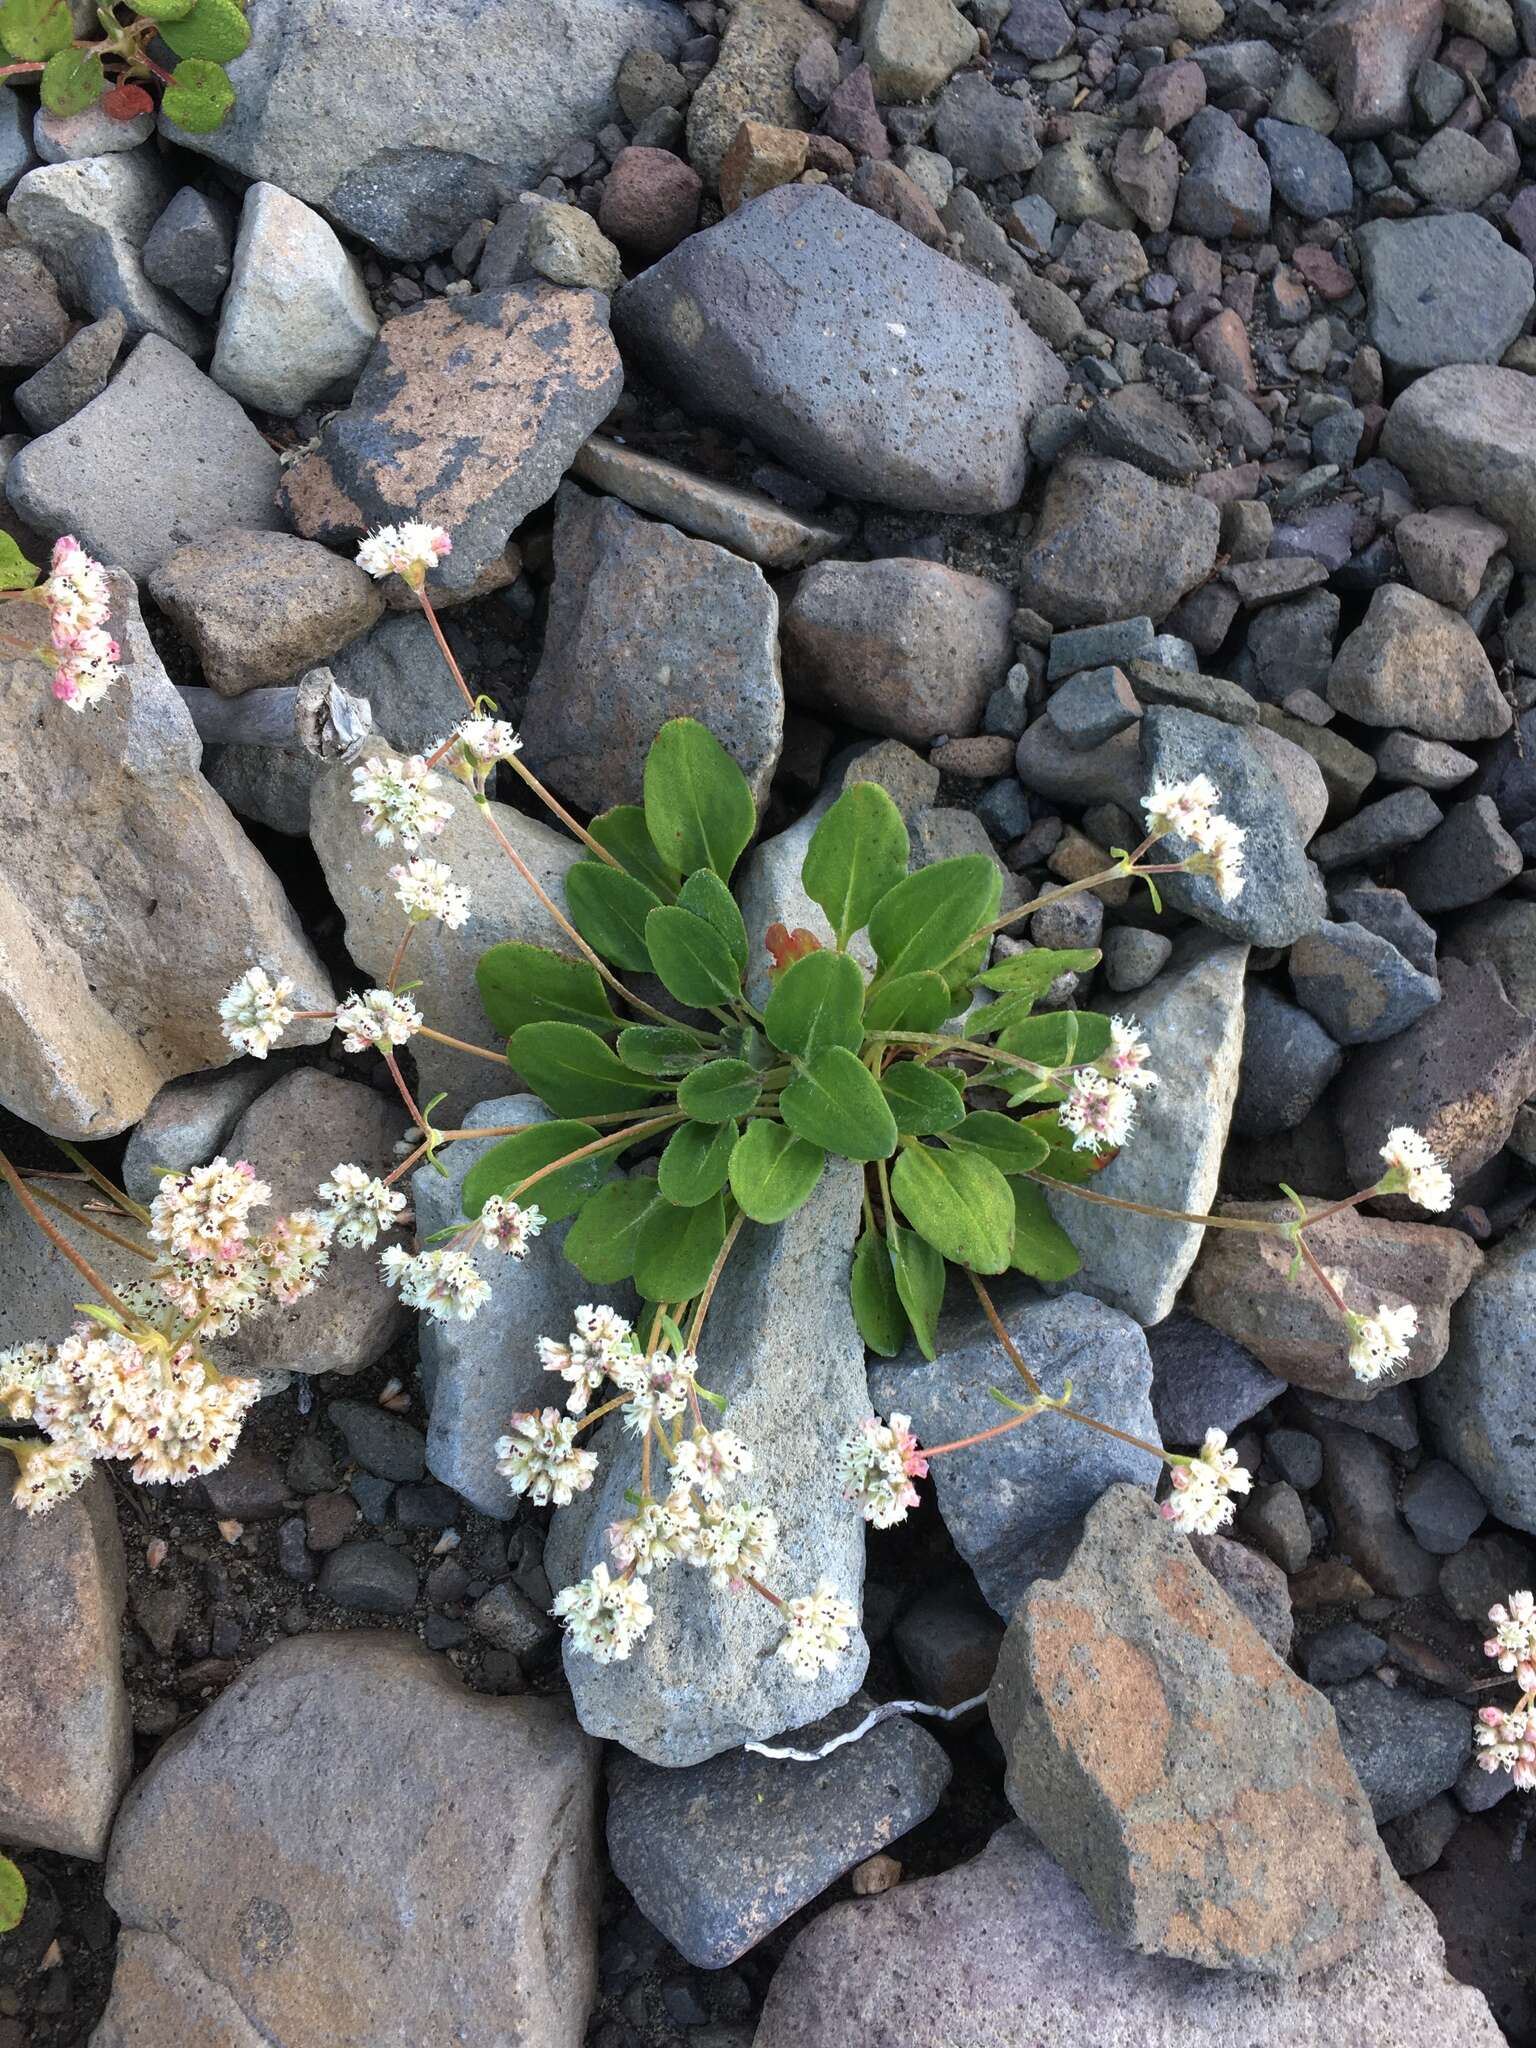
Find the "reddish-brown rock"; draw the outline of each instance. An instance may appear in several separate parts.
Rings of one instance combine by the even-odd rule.
[[[1330,86],[1341,113],[1333,139],[1340,143],[1378,135],[1410,123],[1409,87],[1418,65],[1435,50],[1442,23],[1442,0],[1340,0],[1320,18],[1306,46],[1306,62],[1319,79]]]
[[[607,301],[594,292],[538,282],[456,299],[438,298],[387,324],[348,407],[328,422],[318,448],[288,471],[279,500],[296,530],[311,539],[344,545],[377,524],[420,519],[449,528],[455,546],[432,577],[432,586],[465,591],[505,548],[513,528],[552,495],[577,448],[610,410],[622,388],[622,367],[604,316]]]
[[[1350,1308],[1365,1313],[1410,1302],[1418,1311],[1419,1325],[1404,1362],[1388,1375],[1369,1383],[1357,1377],[1348,1364],[1348,1328],[1315,1279],[1304,1270],[1291,1280],[1292,1247],[1278,1234],[1208,1229],[1186,1291],[1189,1312],[1241,1342],[1271,1371],[1292,1384],[1348,1401],[1366,1400],[1390,1384],[1423,1377],[1439,1364],[1449,1341],[1449,1312],[1482,1264],[1481,1252],[1465,1233],[1433,1225],[1346,1211],[1308,1230],[1307,1242],[1328,1272],[1345,1276],[1342,1291]],[[1295,1214],[1289,1203],[1220,1203],[1218,1215],[1283,1222]],[[1321,1198],[1305,1198],[1313,1210],[1328,1206]]]
[[[703,187],[701,178],[688,164],[668,150],[641,146],[624,149],[614,161],[604,185],[597,221],[604,232],[623,248],[649,261],[664,254],[695,229]]]
[[[1115,1485],[1094,1506],[1061,1573],[1033,1583],[1009,1626],[988,1700],[992,1721],[1008,1758],[1007,1792],[1016,1811],[1085,1892],[1111,1934],[1141,1952],[1184,1958],[1209,1968],[1288,1973],[1333,1965],[1369,1940],[1394,1906],[1397,1886],[1327,1702],[1283,1664],[1141,1489]]]

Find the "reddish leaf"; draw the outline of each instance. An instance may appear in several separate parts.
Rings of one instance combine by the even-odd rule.
[[[134,83],[123,83],[104,94],[100,102],[101,108],[111,119],[125,123],[130,122],[140,115],[154,111],[154,99],[142,86]]]
[[[775,922],[766,929],[765,942],[772,962],[771,973],[776,976],[790,965],[811,953],[821,949],[821,943],[813,933],[804,928],[797,928],[791,933],[782,922]]]

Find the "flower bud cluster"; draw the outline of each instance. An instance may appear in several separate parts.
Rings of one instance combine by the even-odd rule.
[[[1142,802],[1148,833],[1157,838],[1173,833],[1193,843],[1195,850],[1181,864],[1189,871],[1212,879],[1223,902],[1234,902],[1241,893],[1245,882],[1245,830],[1216,810],[1220,795],[1207,776],[1198,774],[1182,782],[1158,781],[1147,793]]]
[[[1199,1454],[1173,1464],[1170,1476],[1173,1491],[1161,1505],[1160,1513],[1184,1534],[1214,1534],[1232,1520],[1237,1506],[1233,1496],[1248,1494],[1252,1483],[1250,1474],[1240,1464],[1235,1452],[1227,1448],[1226,1434],[1218,1429],[1209,1429]]]
[[[877,1528],[889,1528],[905,1520],[909,1509],[918,1505],[921,1497],[912,1480],[927,1476],[928,1462],[920,1448],[908,1415],[893,1411],[887,1423],[872,1414],[839,1449],[838,1468],[844,1496],[857,1502],[865,1519]]]
[[[42,589],[49,611],[50,649],[44,651],[54,665],[53,696],[78,712],[98,702],[121,676],[119,643],[109,634],[110,593],[105,572],[72,536],[62,536],[52,550],[51,573]]]
[[[1074,1149],[1085,1149],[1095,1154],[1123,1146],[1131,1132],[1136,1106],[1135,1091],[1156,1085],[1158,1076],[1149,1068],[1150,1048],[1132,1024],[1117,1016],[1111,1019],[1111,1046],[1097,1061],[1072,1071],[1070,1092],[1059,1113],[1062,1126],[1074,1134]]]

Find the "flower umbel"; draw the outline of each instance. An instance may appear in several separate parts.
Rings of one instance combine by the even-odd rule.
[[[525,1411],[512,1415],[507,1432],[495,1444],[497,1466],[515,1493],[527,1495],[532,1504],[568,1505],[575,1492],[589,1489],[598,1464],[596,1455],[575,1443],[578,1423],[550,1406],[540,1411]]]
[[[1444,1165],[1423,1136],[1412,1127],[1402,1126],[1391,1130],[1380,1152],[1388,1170],[1378,1185],[1378,1193],[1404,1192],[1416,1205],[1435,1212],[1442,1212],[1451,1208],[1454,1198],[1454,1184]]]
[[[251,968],[231,985],[218,1006],[224,1036],[236,1049],[262,1060],[277,1042],[295,1014],[291,1004],[295,984],[285,975],[273,981],[260,965]]]
[[[845,1497],[856,1501],[864,1518],[877,1528],[888,1528],[904,1520],[909,1509],[919,1504],[920,1496],[912,1480],[927,1476],[928,1462],[921,1451],[907,1415],[893,1411],[887,1424],[877,1416],[867,1417],[839,1450],[839,1472]]]
[[[403,757],[389,754],[371,757],[352,771],[352,801],[363,806],[362,831],[387,847],[397,838],[407,851],[413,853],[423,839],[440,835],[452,815],[452,806],[436,794],[443,781],[420,756]]]
[[[344,1245],[371,1246],[382,1232],[392,1229],[406,1205],[406,1197],[356,1164],[338,1163],[330,1179],[320,1184],[316,1192],[327,1210],[337,1241]]]
[[[398,1286],[402,1300],[409,1306],[427,1312],[439,1320],[471,1320],[490,1297],[491,1288],[470,1254],[451,1245],[410,1254],[399,1245],[391,1245],[380,1255],[379,1266],[387,1285]]]
[[[1129,1135],[1135,1112],[1135,1099],[1129,1088],[1094,1068],[1083,1068],[1074,1074],[1070,1095],[1059,1111],[1061,1125],[1074,1134],[1074,1150],[1085,1149],[1093,1153],[1121,1147]]]
[[[350,1053],[359,1053],[372,1046],[393,1050],[405,1045],[422,1026],[423,1021],[412,997],[386,989],[374,988],[348,998],[338,1006],[335,1017],[336,1027],[344,1033],[343,1048]]]
[[[800,1680],[811,1683],[821,1670],[833,1670],[848,1646],[858,1618],[856,1610],[839,1595],[833,1582],[823,1578],[810,1595],[794,1597],[783,1605],[788,1627],[777,1649]]]
[[[395,573],[417,590],[422,588],[426,576],[452,549],[452,540],[446,528],[411,520],[398,526],[384,525],[368,534],[358,548],[356,562],[370,575],[379,580]]]
[[[110,612],[110,592],[105,572],[71,535],[56,541],[51,557],[51,573],[42,590],[49,609],[51,651],[55,667],[53,696],[78,711],[98,702],[121,676],[119,645],[106,629]]]
[[[1226,1434],[1218,1429],[1207,1430],[1202,1449],[1191,1459],[1174,1464],[1170,1475],[1173,1492],[1161,1505],[1160,1514],[1185,1534],[1213,1534],[1232,1520],[1236,1504],[1232,1496],[1246,1494],[1251,1490],[1251,1475],[1239,1464],[1236,1453],[1228,1449]]]
[[[632,1648],[642,1639],[654,1618],[645,1579],[625,1574],[612,1578],[606,1565],[600,1562],[588,1577],[567,1587],[555,1597],[551,1612],[565,1623],[573,1645],[601,1663],[627,1660]]]
[[[1418,1314],[1413,1304],[1403,1304],[1395,1308],[1382,1304],[1373,1315],[1348,1313],[1347,1320],[1350,1338],[1349,1363],[1356,1376],[1365,1381],[1374,1381],[1409,1356],[1411,1341],[1418,1329]]]
[[[396,885],[396,899],[412,924],[438,918],[450,930],[460,929],[467,920],[470,910],[470,899],[467,891],[452,882],[452,870],[445,864],[423,855],[389,869],[390,878]]]

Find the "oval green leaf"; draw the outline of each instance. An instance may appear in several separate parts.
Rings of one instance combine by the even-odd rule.
[[[943,1256],[912,1228],[892,1223],[889,1236],[891,1264],[898,1296],[924,1357],[931,1360],[937,1356],[937,1324],[945,1293],[946,1270]]]
[[[730,1162],[730,1186],[739,1208],[753,1221],[766,1224],[779,1223],[799,1208],[814,1190],[826,1162],[823,1148],[796,1137],[781,1125],[764,1119],[753,1119],[735,1145]]]
[[[707,867],[726,882],[756,828],[756,806],[744,775],[710,731],[696,720],[681,718],[665,723],[648,751],[643,776],[645,821],[660,859],[684,873]]]
[[[807,1059],[825,1046],[838,1045],[857,1053],[864,1036],[863,1004],[865,979],[856,962],[846,954],[821,949],[794,962],[778,976],[764,1010],[764,1027],[770,1041],[782,1051]]]
[[[613,1029],[618,1023],[596,970],[586,960],[573,960],[548,949],[510,940],[491,947],[481,955],[474,970],[481,1001],[493,1030],[505,1039],[527,1023],[546,1021],[579,1023],[602,1032]]]
[[[660,1159],[657,1183],[666,1199],[680,1207],[694,1207],[721,1191],[726,1183],[738,1134],[734,1123],[689,1122],[673,1132]]]
[[[943,1071],[922,1067],[911,1061],[901,1061],[890,1067],[881,1079],[881,1089],[893,1112],[899,1133],[920,1136],[945,1132],[960,1124],[966,1113],[963,1091],[957,1079]]]
[[[599,1035],[579,1025],[555,1022],[527,1024],[510,1036],[507,1057],[525,1082],[559,1117],[580,1117],[641,1108],[658,1092],[654,1078],[633,1074]]]
[[[886,1359],[896,1356],[904,1345],[910,1327],[898,1290],[889,1250],[879,1229],[871,1223],[865,1228],[856,1245],[850,1277],[850,1300],[859,1333],[867,1347]]]
[[[0,533],[0,590],[16,590],[30,588],[35,585],[40,574],[40,569],[27,558],[10,534]]]
[[[23,1874],[15,1862],[7,1856],[0,1854],[0,1934],[10,1933],[19,1925],[26,1912],[27,1900],[27,1888]]]
[[[169,120],[190,134],[211,134],[221,126],[235,100],[234,88],[222,66],[212,60],[189,58],[178,64],[163,95],[162,108]]]
[[[671,1026],[629,1026],[620,1031],[616,1045],[621,1061],[637,1073],[672,1078],[679,1077],[714,1057],[714,1053],[699,1034],[686,1025]]]
[[[573,925],[590,946],[609,963],[629,971],[648,972],[652,965],[645,941],[645,919],[662,902],[659,896],[642,881],[596,861],[579,861],[568,870],[564,881],[566,903]]]
[[[740,973],[745,974],[749,955],[748,935],[742,915],[728,887],[709,869],[700,869],[689,876],[682,886],[678,899],[680,906],[709,923],[725,940]]]
[[[981,985],[993,990],[1039,997],[1065,972],[1086,973],[1096,967],[1102,956],[1098,949],[1054,949],[1036,947],[1023,953],[1009,957],[976,976]]]
[[[695,1206],[683,1209],[663,1200],[648,1216],[639,1230],[633,1276],[638,1290],[650,1302],[679,1302],[690,1300],[703,1290],[725,1238],[727,1226],[723,1197],[716,1195]]]
[[[100,58],[91,52],[73,48],[63,48],[47,59],[39,79],[41,103],[49,111],[60,116],[69,116],[83,112],[96,103],[106,88],[105,72]]]
[[[869,921],[869,933],[884,979],[916,971],[947,968],[971,938],[995,916],[1001,895],[1002,873],[990,855],[975,854],[940,861],[906,878],[881,899]]]
[[[1050,1146],[1040,1134],[1023,1123],[996,1111],[978,1111],[967,1115],[961,1123],[947,1134],[948,1144],[978,1152],[1006,1175],[1025,1173],[1042,1164],[1049,1156]]]
[[[628,1279],[634,1271],[641,1229],[652,1214],[665,1205],[656,1182],[639,1177],[616,1181],[598,1191],[586,1203],[567,1236],[562,1253],[589,1282],[602,1287]]]
[[[161,26],[162,38],[179,57],[224,64],[239,56],[250,43],[250,28],[244,12],[235,0],[197,0],[190,12],[178,18],[163,20]]]
[[[727,941],[713,925],[681,906],[658,906],[647,915],[644,935],[654,969],[669,993],[679,1001],[698,1009],[730,1003],[740,992],[742,974]]]
[[[951,1012],[951,999],[947,983],[942,976],[930,970],[908,974],[871,984],[865,997],[864,1026],[867,1033],[887,1031],[935,1032],[939,1029]]]
[[[997,1042],[1000,1050],[1050,1066],[1059,1067],[1098,1059],[1109,1046],[1111,1035],[1109,1019],[1095,1013],[1066,1010],[1038,1014],[1015,1023],[1001,1034]]]
[[[639,805],[619,805],[593,818],[588,828],[591,838],[613,856],[629,874],[645,883],[662,900],[671,901],[675,896],[682,879],[680,872],[663,861],[658,854],[647,830],[644,811]]]
[[[891,1172],[891,1193],[913,1228],[945,1258],[986,1275],[1006,1271],[1012,1252],[1014,1201],[1007,1181],[991,1162],[978,1153],[905,1145]]]
[[[1050,1177],[1072,1185],[1085,1183],[1101,1171],[1117,1155],[1113,1152],[1097,1155],[1085,1149],[1076,1149],[1074,1136],[1062,1127],[1057,1108],[1040,1111],[1020,1120],[1020,1127],[1036,1133],[1048,1147],[1047,1156],[1037,1170]]]
[[[1015,1201],[1015,1233],[1011,1267],[1040,1281],[1061,1281],[1069,1278],[1079,1270],[1081,1259],[1069,1236],[1050,1213],[1044,1190],[1029,1181],[1015,1178],[1009,1182]]]
[[[5,0],[0,7],[0,40],[11,57],[22,62],[44,61],[68,47],[75,37],[68,0]]]
[[[599,1132],[580,1121],[558,1120],[534,1125],[497,1142],[469,1168],[462,1185],[461,1202],[465,1216],[476,1219],[490,1195],[509,1195],[533,1174],[580,1149],[599,1141]],[[594,1154],[537,1181],[527,1192],[527,1203],[536,1204],[550,1221],[557,1221],[573,1213],[608,1176],[614,1156],[607,1152]]]
[[[886,791],[875,783],[858,783],[842,792],[816,827],[802,866],[802,882],[807,894],[821,907],[842,946],[868,922],[877,905],[906,875],[910,849],[908,834],[900,812]]]
[[[678,1089],[678,1105],[696,1122],[714,1124],[732,1122],[745,1116],[756,1106],[761,1090],[759,1075],[744,1062],[732,1059],[717,1059],[695,1069],[684,1078]]]
[[[896,1122],[877,1082],[855,1054],[840,1046],[828,1046],[808,1060],[781,1094],[780,1109],[784,1121],[797,1136],[848,1159],[866,1162],[888,1157],[897,1143]]]

